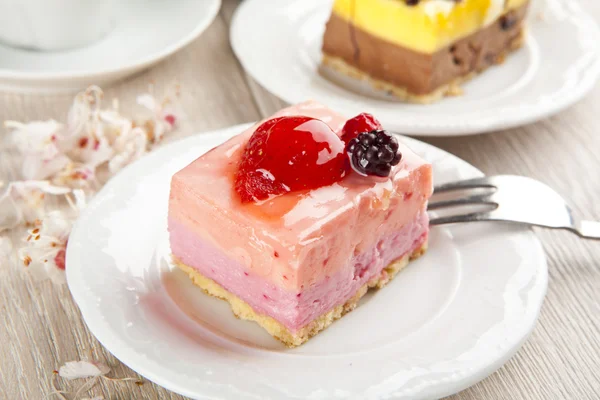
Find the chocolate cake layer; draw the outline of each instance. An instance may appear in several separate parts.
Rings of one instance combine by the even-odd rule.
[[[467,75],[481,71],[502,60],[507,52],[517,47],[522,36],[523,22],[527,9],[527,4],[502,16],[494,23],[432,54],[426,54],[398,46],[363,31],[333,13],[327,24],[323,42],[323,51],[327,56],[339,58],[375,79],[387,82],[395,86],[404,88],[409,92],[416,95],[427,95],[439,87]]]

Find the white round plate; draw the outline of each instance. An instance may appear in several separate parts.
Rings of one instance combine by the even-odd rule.
[[[120,18],[115,28],[103,39],[87,47],[68,51],[56,52],[38,52],[13,48],[0,43],[0,90],[19,92],[72,92],[80,90],[92,84],[103,86],[140,71],[165,58],[183,47],[199,36],[212,23],[220,8],[221,0],[130,0],[114,2],[119,8]]]
[[[171,390],[196,399],[248,400],[253,399],[428,399],[449,395],[480,381],[504,364],[520,347],[534,327],[547,287],[547,267],[541,245],[530,229],[487,223],[432,229],[428,253],[413,263],[383,290],[365,296],[358,308],[297,349],[286,349],[254,323],[235,319],[226,302],[207,296],[170,262],[167,228],[167,212],[170,176],[200,155],[246,128],[240,125],[212,133],[197,135],[158,150],[122,171],[95,196],[73,228],[67,251],[67,280],[73,296],[91,332],[118,359],[148,379]],[[405,139],[412,148],[433,163],[436,183],[482,175],[477,169],[448,153],[416,140]]]
[[[401,133],[428,136],[447,136],[483,133],[530,123],[560,111],[580,99],[592,88],[600,72],[600,31],[591,17],[586,14],[576,0],[544,0],[531,10],[525,46],[507,59],[505,63],[490,69],[463,86],[465,92],[462,96],[443,99],[438,103],[430,105],[407,104],[362,94],[324,78],[318,71],[321,58],[322,35],[331,11],[332,0],[245,0],[237,10],[231,28],[231,41],[233,49],[244,67],[252,77],[268,90],[285,101],[295,103],[309,99],[317,100],[350,117],[364,111],[371,112],[387,127]]]

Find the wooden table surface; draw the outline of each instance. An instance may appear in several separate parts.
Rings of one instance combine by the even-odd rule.
[[[516,356],[491,377],[450,398],[454,400],[493,399],[600,399],[600,242],[584,241],[569,233],[538,230],[549,261],[549,282],[548,293],[538,324],[530,338]],[[86,328],[66,286],[56,286],[49,282],[33,282],[20,268],[3,264],[0,270],[0,399],[42,399],[51,392],[50,379],[53,371],[68,360],[97,359],[116,366],[113,370],[117,376],[137,376],[107,352]],[[457,155],[489,174],[507,173],[527,175],[549,184],[570,198],[575,211],[585,218],[600,220],[600,108],[600,85],[583,101],[554,117],[525,127],[480,136],[426,139],[425,141]],[[262,89],[246,75],[230,49],[228,38],[229,23],[238,0],[225,0],[220,14],[209,29],[196,41],[164,62],[138,76],[105,89],[107,98],[118,96],[122,103],[132,102],[136,94],[145,91],[149,82],[154,81],[159,88],[176,81],[181,84],[182,100],[187,116],[174,138],[259,119],[284,106],[282,102]],[[40,96],[0,93],[0,120],[63,119],[73,96]],[[143,384],[103,382],[87,394],[112,399],[184,399],[148,381]],[[600,19],[600,3],[593,0],[581,0],[595,18]]]

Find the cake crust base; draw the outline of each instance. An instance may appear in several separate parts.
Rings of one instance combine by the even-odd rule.
[[[224,300],[229,303],[234,314],[238,318],[256,322],[272,336],[283,343],[290,349],[301,345],[329,326],[336,320],[356,308],[357,304],[370,288],[382,288],[413,260],[424,254],[427,248],[427,241],[421,246],[412,252],[392,262],[356,292],[354,296],[345,303],[335,307],[296,332],[292,332],[283,325],[271,317],[256,312],[252,307],[235,295],[231,293],[214,281],[204,276],[196,270],[189,266],[180,262],[175,256],[174,260],[175,264],[190,277],[194,284],[199,287],[207,294]]]
[[[329,68],[333,71],[349,77],[359,81],[365,81],[375,90],[393,95],[396,98],[405,102],[419,104],[430,104],[438,101],[445,97],[462,95],[463,91],[461,85],[475,77],[479,73],[472,72],[465,76],[459,77],[447,84],[442,85],[430,93],[422,95],[416,94],[411,92],[405,87],[398,86],[388,82],[374,78],[343,60],[342,58],[331,56],[324,54],[322,58],[321,73],[326,76],[325,68]]]

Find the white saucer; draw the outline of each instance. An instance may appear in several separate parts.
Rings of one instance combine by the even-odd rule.
[[[358,308],[296,350],[288,350],[253,323],[235,319],[227,303],[207,296],[170,263],[167,224],[169,185],[172,174],[203,153],[245,129],[243,125],[219,131],[196,135],[156,151],[129,167],[108,183],[86,208],[70,236],[67,254],[67,276],[70,290],[90,330],[110,352],[141,375],[173,391],[197,399],[247,400],[252,399],[406,399],[439,398],[459,391],[490,375],[516,353],[533,328],[547,288],[547,268],[542,246],[530,229],[485,223],[432,230],[428,253],[408,267],[386,288],[363,299]],[[479,176],[481,172],[463,161],[423,142],[405,139],[410,146],[433,163],[436,182]]]
[[[405,104],[363,95],[326,79],[318,73],[324,27],[331,11],[331,0],[245,0],[237,10],[231,28],[231,40],[234,51],[249,74],[268,90],[290,104],[310,99],[317,100],[350,117],[364,111],[373,113],[387,129],[407,134],[434,136],[449,136],[488,132],[517,126],[535,121],[555,113],[576,102],[594,86],[600,72],[600,31],[591,17],[574,0],[546,0],[531,12],[526,45],[503,64],[493,68],[463,86],[465,94],[459,97],[445,99],[439,103],[427,106]]]
[[[114,3],[121,7],[120,14],[121,18],[114,30],[102,40],[85,48],[60,52],[36,52],[12,48],[0,43],[0,90],[19,92],[72,92],[80,90],[92,84],[103,86],[144,69],[172,54],[199,36],[211,23],[219,11],[221,0],[129,0]]]

